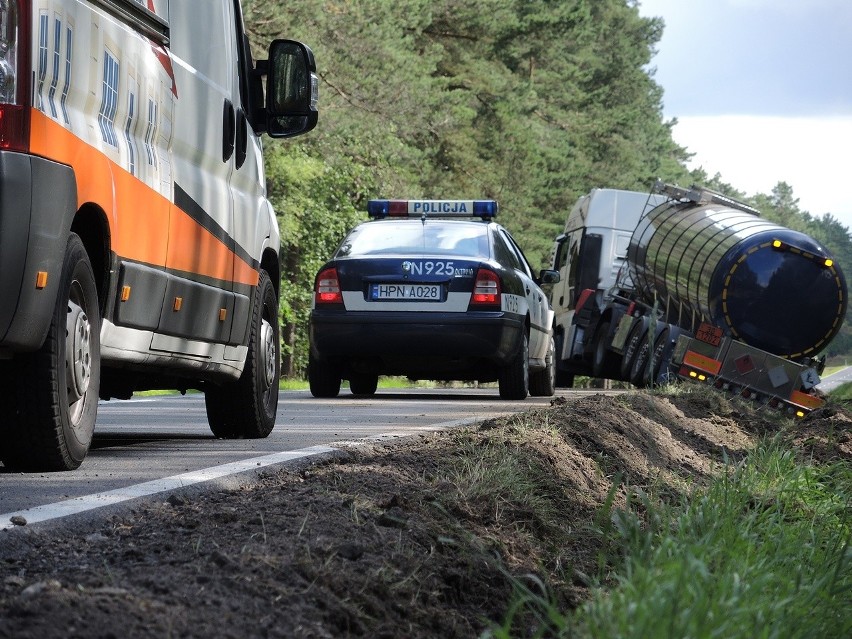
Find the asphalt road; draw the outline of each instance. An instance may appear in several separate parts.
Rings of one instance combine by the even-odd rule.
[[[829,392],[846,383],[852,382],[852,367],[847,367],[832,374],[822,378],[820,383],[816,387],[823,392]]]
[[[381,390],[372,398],[356,398],[344,390],[336,400],[315,400],[308,391],[281,392],[276,427],[268,438],[260,440],[221,440],[213,438],[206,421],[203,395],[167,396],[100,403],[94,441],[88,457],[77,471],[58,473],[11,473],[0,466],[0,529],[8,526],[12,515],[20,515],[32,522],[90,509],[129,498],[159,493],[178,486],[202,482],[300,456],[325,452],[344,441],[398,436],[464,424],[494,416],[549,405],[551,398],[529,398],[522,402],[501,401],[496,389],[402,390]],[[558,395],[600,392],[559,389]]]

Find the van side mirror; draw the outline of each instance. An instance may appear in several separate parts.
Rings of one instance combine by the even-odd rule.
[[[266,90],[266,132],[272,137],[292,137],[308,132],[316,126],[318,118],[317,104],[318,92],[318,81],[313,53],[308,46],[296,41],[277,39],[270,44],[268,61],[265,66],[267,75]]]

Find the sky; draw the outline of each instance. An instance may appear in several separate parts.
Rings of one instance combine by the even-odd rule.
[[[852,230],[852,0],[640,0],[640,15],[662,17],[666,25],[651,65],[656,80],[664,90],[664,118],[677,120],[672,137],[694,155],[689,167],[702,167],[711,176],[719,172],[723,181],[748,194],[769,193],[780,180],[790,184],[802,210],[819,217],[827,212]]]

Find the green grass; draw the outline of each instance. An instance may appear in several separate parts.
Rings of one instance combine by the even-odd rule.
[[[852,515],[852,466],[847,461],[826,467],[801,465],[791,452],[774,443],[765,443],[706,489],[694,493],[677,506],[666,506],[646,494],[636,498],[629,509],[609,513],[609,546],[619,550],[608,561],[615,573],[602,575],[599,589],[587,604],[574,613],[563,613],[523,587],[510,616],[521,611],[540,620],[536,636],[647,638],[840,638],[852,636]],[[510,637],[511,617],[493,636]]]
[[[848,383],[845,383],[837,387],[829,393],[829,397],[834,400],[840,400],[838,401],[848,400],[852,400],[852,382]]]

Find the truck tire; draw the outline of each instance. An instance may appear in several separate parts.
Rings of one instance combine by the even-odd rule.
[[[313,397],[320,398],[333,398],[338,396],[341,385],[341,377],[339,372],[327,363],[322,362],[314,357],[313,353],[309,353],[308,378],[310,391]]]
[[[205,402],[209,426],[216,437],[231,439],[254,439],[267,437],[274,427],[278,402],[278,382],[280,375],[280,349],[278,311],[278,298],[271,280],[266,271],[261,270],[255,298],[246,363],[240,378],[236,381],[216,386],[210,386],[205,389]]]
[[[368,374],[361,374],[357,375],[353,375],[349,381],[350,390],[354,396],[370,396],[374,395],[377,389],[378,381],[378,375]]]
[[[528,337],[523,333],[521,346],[509,365],[500,369],[498,373],[498,383],[500,398],[510,400],[524,400],[529,394],[529,372],[528,363],[529,354]]]
[[[7,468],[32,471],[58,471],[78,469],[89,450],[95,426],[100,382],[100,315],[96,284],[89,258],[80,237],[71,232],[65,253],[55,308],[45,341],[36,353],[17,356],[14,361],[16,390],[13,410],[4,417],[6,437],[2,449],[2,459]]]
[[[611,323],[609,321],[605,321],[600,324],[595,333],[593,345],[592,370],[592,377],[603,379],[611,379],[616,378],[619,372],[618,368],[619,362],[617,354],[609,349],[608,335]]]
[[[630,381],[632,369],[637,352],[642,340],[642,336],[646,331],[647,326],[644,317],[636,320],[631,328],[625,341],[620,368],[620,379],[624,381]]]
[[[551,337],[545,359],[546,365],[544,369],[530,374],[529,379],[529,391],[531,396],[549,397],[554,395],[556,386],[555,345],[553,337]]]
[[[555,354],[556,369],[555,378],[555,385],[559,388],[572,388],[574,383],[574,374],[566,371],[560,370],[558,363],[562,353],[562,345],[564,338],[561,334],[556,337],[555,343],[556,347]]]
[[[649,339],[649,331],[645,330],[641,334],[632,362],[629,380],[632,384],[640,388],[647,386],[647,367],[650,360],[651,345]]]

